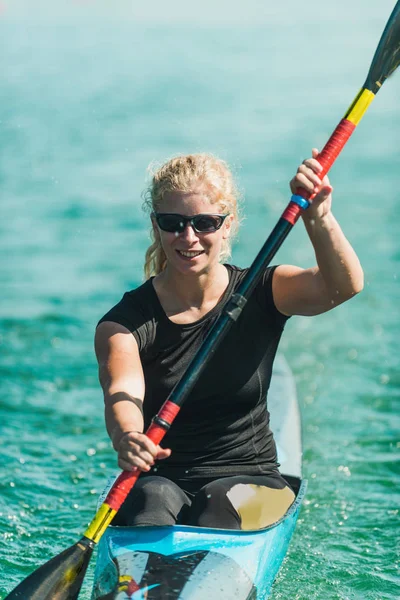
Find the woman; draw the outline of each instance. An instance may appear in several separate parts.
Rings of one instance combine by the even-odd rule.
[[[153,243],[147,251],[145,270],[147,281],[140,287],[125,294],[122,300],[102,318],[97,328],[95,342],[100,381],[104,392],[106,427],[118,456],[118,465],[125,470],[140,469],[143,473],[114,520],[118,525],[171,525],[178,522],[192,525],[233,529],[252,529],[265,526],[282,516],[293,501],[294,494],[280,473],[266,402],[274,357],[286,320],[293,315],[316,315],[329,310],[358,293],[363,288],[363,273],[358,259],[331,212],[332,190],[327,176],[321,181],[318,174],[322,169],[315,148],[311,158],[304,161],[289,184],[293,192],[300,188],[317,194],[302,218],[315,253],[318,266],[308,269],[285,265],[267,268],[237,323],[233,326],[202,375],[165,438],[166,448],[154,445],[143,433],[171,390],[180,378],[229,298],[242,280],[247,271],[221,262],[229,256],[230,242],[238,224],[236,193],[231,174],[224,162],[205,154],[183,156],[170,160],[154,174],[148,198],[151,215]]]

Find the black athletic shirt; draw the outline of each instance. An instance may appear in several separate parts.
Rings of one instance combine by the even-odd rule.
[[[274,305],[272,293],[272,278],[275,267],[270,267],[265,271],[238,320],[231,328],[192,391],[163,441],[163,446],[172,448],[171,456],[157,464],[158,475],[187,479],[207,476],[256,475],[274,473],[278,468],[276,449],[269,423],[266,399],[271,377],[272,365],[287,316],[281,314]],[[231,295],[245,276],[247,270],[225,264],[229,274],[229,284],[218,304],[198,321],[188,324],[175,324],[166,315],[158,298],[151,279],[132,291],[125,293],[121,301],[98,322],[111,321],[121,324],[130,331],[138,343],[145,379],[144,419],[146,428],[182,375]]]

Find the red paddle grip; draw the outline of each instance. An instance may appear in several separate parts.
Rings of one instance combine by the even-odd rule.
[[[138,468],[134,471],[123,471],[116,480],[109,492],[104,502],[109,505],[112,509],[118,511],[127,496],[137,481],[141,473]],[[168,425],[172,423],[181,408],[170,401],[166,401],[157,415],[158,418],[166,422]],[[150,439],[157,445],[160,443],[167,432],[168,428],[157,424],[153,422],[146,431],[146,436]]]
[[[354,123],[346,119],[342,119],[336,128],[321,152],[319,154],[317,159],[324,169],[318,175],[321,180],[328,172],[350,137],[356,126]],[[281,217],[293,225],[298,221],[303,209],[298,205],[291,201],[286,208]],[[314,196],[302,188],[296,189],[296,194],[307,200]]]
[[[336,128],[321,152],[319,154],[317,158],[318,162],[322,165],[323,169],[318,175],[321,180],[328,172],[350,137],[357,125],[346,119],[342,119]],[[312,196],[303,189],[299,189],[297,193],[307,200]]]
[[[281,218],[282,218],[287,221],[293,225],[295,225],[295,224],[301,215],[303,209],[297,204],[291,201],[287,206],[281,216]]]
[[[122,504],[140,476],[141,472],[138,468],[132,472],[127,471],[123,471],[119,476],[113,485],[106,498],[104,503],[114,510],[118,511]]]

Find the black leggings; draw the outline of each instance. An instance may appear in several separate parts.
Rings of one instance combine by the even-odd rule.
[[[173,481],[162,476],[142,476],[132,490],[114,519],[112,525],[137,526],[154,525],[158,526],[180,524],[228,529],[257,529],[267,526],[282,517],[294,500],[294,493],[279,473],[269,475],[225,477],[218,479],[184,480]]]

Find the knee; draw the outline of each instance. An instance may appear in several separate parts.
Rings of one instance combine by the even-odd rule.
[[[222,485],[217,481],[213,481],[205,486],[197,493],[195,498],[197,502],[202,504],[205,507],[219,507],[222,505],[226,504],[227,499],[226,492],[226,487]]]
[[[137,493],[141,496],[143,500],[150,499],[153,505],[161,507],[168,505],[172,505],[174,506],[181,501],[182,492],[176,484],[166,478],[158,476],[149,476],[139,480],[137,486]]]
[[[132,526],[147,525],[171,525],[175,523],[180,510],[187,500],[178,486],[171,481],[165,478],[156,476],[147,476],[139,479],[137,483],[128,496],[114,520],[114,525],[128,525]]]
[[[233,529],[240,529],[240,520],[238,514],[227,497],[226,490],[226,486],[218,481],[214,481],[203,487],[196,495],[191,506],[188,524],[195,525],[202,527]]]

